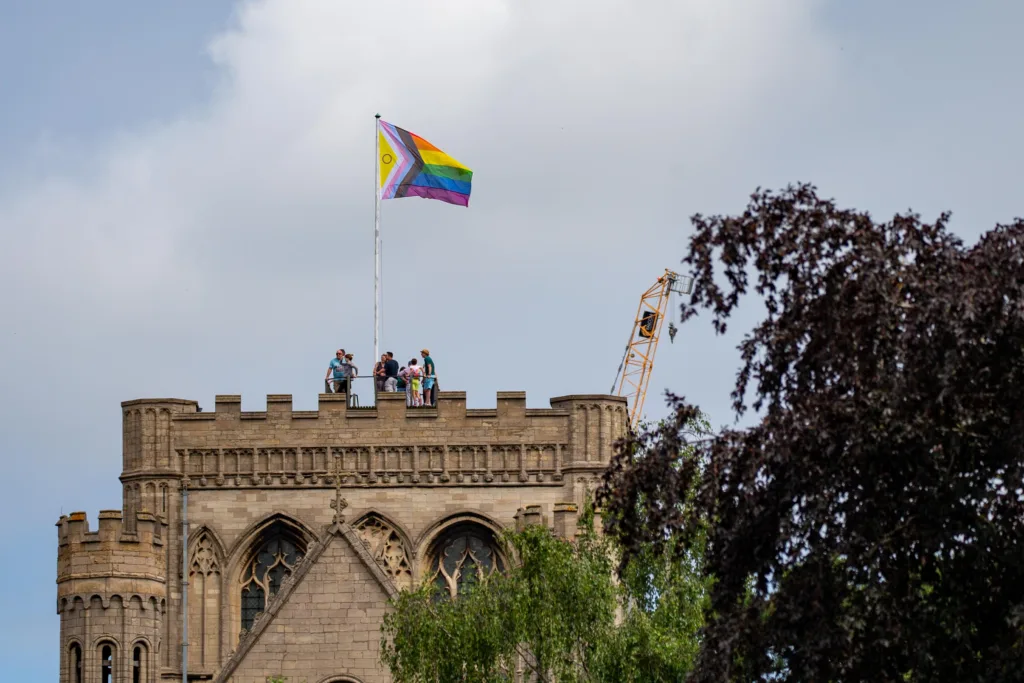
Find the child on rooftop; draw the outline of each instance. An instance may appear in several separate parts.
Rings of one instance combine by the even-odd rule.
[[[411,405],[415,407],[419,407],[423,405],[423,398],[421,392],[421,382],[423,375],[422,369],[417,364],[417,360],[414,358],[409,361],[408,373],[411,395]]]

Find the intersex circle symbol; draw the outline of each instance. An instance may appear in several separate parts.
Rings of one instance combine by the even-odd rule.
[[[392,163],[393,159],[392,155],[390,154],[385,153],[381,158],[382,163],[387,164],[388,164]]]

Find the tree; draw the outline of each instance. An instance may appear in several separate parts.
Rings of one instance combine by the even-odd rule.
[[[555,537],[546,527],[533,526],[503,535],[508,553],[517,559],[505,575],[493,575],[453,601],[438,594],[429,581],[417,591],[399,594],[382,627],[381,659],[389,668],[396,683],[486,683],[511,680],[518,664],[539,683],[674,681],[684,679],[697,653],[696,635],[700,627],[706,593],[699,571],[699,554],[648,550],[633,555],[618,580],[614,567],[615,547],[593,531],[592,515],[587,514],[576,542]]]
[[[750,288],[764,301],[765,316],[740,343],[741,362],[732,396],[736,416],[756,410],[756,424],[746,429],[723,429],[693,457],[685,457],[685,426],[697,410],[681,396],[669,395],[672,420],[630,438],[647,446],[641,459],[626,444],[607,473],[601,496],[611,511],[608,530],[628,549],[706,543],[705,570],[714,580],[700,654],[691,679],[697,681],[1020,681],[1024,674],[1024,221],[997,226],[969,248],[948,231],[948,214],[929,224],[910,212],[879,224],[866,213],[841,209],[802,184],[777,193],[757,190],[742,215],[691,218],[695,231],[683,261],[696,278],[683,321],[707,310],[720,334]],[[695,489],[693,505],[682,504]]]

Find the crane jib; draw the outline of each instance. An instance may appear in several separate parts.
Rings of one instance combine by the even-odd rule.
[[[626,398],[631,429],[635,428],[641,417],[662,326],[667,313],[671,293],[689,294],[693,279],[666,269],[665,273],[642,295],[631,334],[613,384],[612,393]],[[670,337],[674,338],[676,329],[670,322]]]

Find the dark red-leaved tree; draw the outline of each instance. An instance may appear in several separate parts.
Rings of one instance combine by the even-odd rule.
[[[1024,221],[997,226],[968,247],[948,231],[946,214],[930,225],[910,213],[879,224],[866,213],[840,209],[804,184],[778,193],[757,191],[742,215],[692,218],[695,231],[683,262],[696,278],[692,295],[682,312],[685,320],[707,310],[720,333],[745,293],[762,298],[767,313],[740,345],[742,359],[732,397],[737,414],[753,408],[759,418],[752,428],[721,431],[693,458],[678,455],[696,409],[679,396],[669,396],[673,417],[654,430],[631,437],[609,470],[601,496],[609,511],[609,529],[628,545],[672,538],[685,544],[698,529],[707,534],[706,570],[716,578],[699,663],[691,678],[697,681],[1024,681]]]

